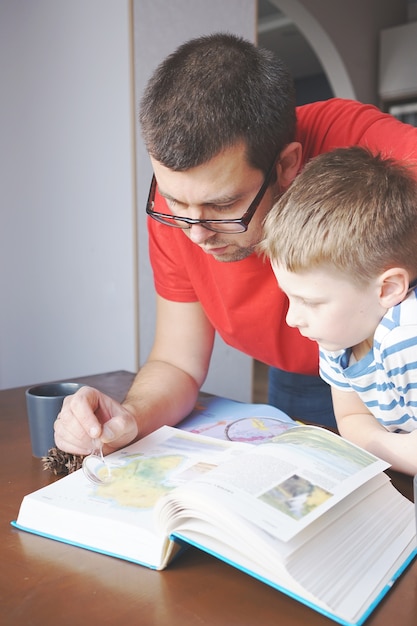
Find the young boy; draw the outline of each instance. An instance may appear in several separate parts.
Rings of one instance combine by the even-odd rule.
[[[394,469],[411,474],[417,474],[417,182],[409,168],[393,160],[375,156],[363,148],[353,147],[335,150],[312,159],[267,216],[265,222],[265,238],[259,248],[270,257],[273,270],[280,287],[290,299],[286,322],[320,345],[320,376],[331,385],[333,404],[338,427],[341,435],[390,462]]]

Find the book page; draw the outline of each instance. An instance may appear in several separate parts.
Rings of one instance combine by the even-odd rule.
[[[336,435],[318,427],[299,427],[287,431],[272,442],[258,445],[240,455],[226,461],[210,472],[175,490],[160,500],[155,511],[158,524],[173,535],[214,555],[262,580],[353,624],[389,587],[404,562],[411,558],[415,547],[415,528],[413,505],[393,487],[384,471],[388,464]]]
[[[278,408],[266,404],[244,403],[220,397],[200,395],[194,409],[191,414],[177,425],[179,429],[194,433],[231,441],[236,441],[257,444],[273,438],[298,424]]]
[[[174,489],[209,471],[221,461],[250,446],[190,434],[165,426],[143,439],[106,457],[106,463],[111,467],[111,480],[100,485],[93,485],[80,470],[25,497],[20,508],[17,525],[23,528],[95,549],[111,553],[157,567],[166,538],[156,532],[153,511],[158,500]]]
[[[198,490],[201,496],[217,503],[283,541],[288,541],[344,498],[372,478],[384,471],[390,465],[332,433],[317,427],[301,426],[286,431],[270,442],[256,446],[249,452],[227,461],[209,473],[193,482],[189,489]]]
[[[223,514],[221,508],[211,512],[207,506],[205,514],[201,516],[203,494],[197,507],[201,515],[194,518],[192,501],[187,502],[187,489],[182,490],[188,517],[181,518],[179,510],[174,516],[173,531],[175,536],[212,554],[291,595],[294,594],[316,608],[321,608],[349,623],[354,623],[387,592],[401,569],[413,556],[415,548],[415,528],[412,503],[405,499],[389,482],[387,477],[381,473],[376,480],[378,487],[337,515],[336,510],[344,505],[342,501],[328,512],[332,519],[330,525],[320,526],[318,519],[312,526],[316,525],[317,533],[291,553],[285,551],[285,546],[271,535],[250,524],[245,524],[243,519]],[[354,493],[347,498],[354,498]]]

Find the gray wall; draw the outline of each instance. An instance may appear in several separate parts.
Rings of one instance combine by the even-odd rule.
[[[0,216],[0,388],[29,384],[35,382],[123,368],[132,369],[137,365],[134,225],[134,125],[130,38],[130,10],[128,0],[0,0],[0,79],[2,88],[0,122]]]
[[[0,389],[42,381],[120,369],[134,370],[143,363],[150,348],[154,325],[154,291],[148,262],[144,207],[151,173],[149,162],[135,128],[138,98],[149,75],[161,59],[187,38],[221,29],[235,32],[254,40],[256,27],[256,0],[174,0],[137,0],[0,0],[1,143],[0,184],[1,225],[0,230]],[[206,389],[247,401],[251,398],[252,360],[218,342]],[[135,91],[133,65],[133,30],[135,41]]]

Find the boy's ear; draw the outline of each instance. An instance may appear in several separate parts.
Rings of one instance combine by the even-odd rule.
[[[302,160],[302,145],[298,142],[292,142],[287,145],[284,148],[281,152],[277,165],[277,175],[278,181],[282,190],[286,190],[291,184],[301,168]]]
[[[385,271],[380,277],[380,294],[379,294],[381,306],[388,309],[398,304],[404,300],[407,295],[409,288],[409,283],[410,279],[408,271],[403,268],[392,268]]]

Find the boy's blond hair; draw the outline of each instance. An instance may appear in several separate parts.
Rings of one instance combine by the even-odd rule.
[[[323,265],[334,267],[348,275],[350,279],[360,283],[376,276],[392,266],[405,268],[413,279],[417,277],[417,181],[413,176],[411,167],[380,155],[372,155],[370,151],[359,147],[349,147],[335,150],[317,157],[310,161],[285,193],[277,202],[267,216],[264,225],[264,238],[259,247],[272,261],[284,266],[287,270],[296,272]]]

